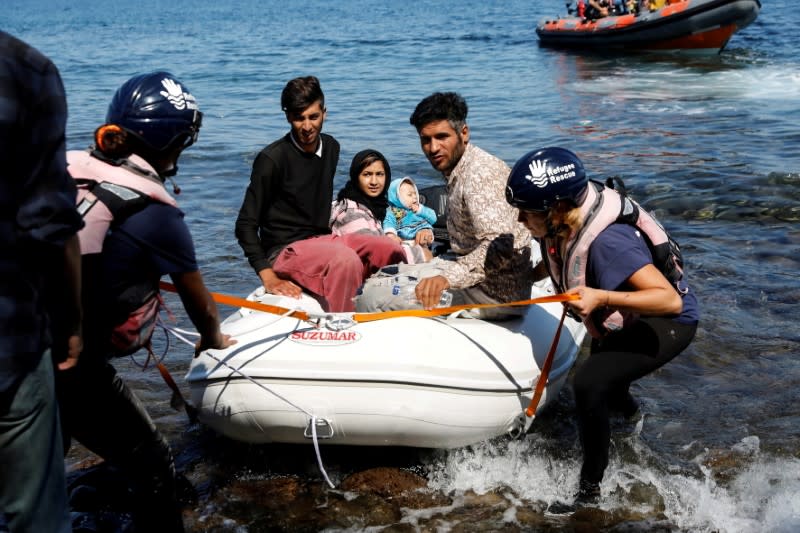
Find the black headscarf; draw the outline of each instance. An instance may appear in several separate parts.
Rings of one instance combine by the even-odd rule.
[[[372,212],[378,222],[382,224],[388,207],[388,201],[387,199],[388,189],[391,179],[391,172],[389,164],[385,157],[378,151],[371,149],[366,149],[356,154],[352,160],[349,174],[351,178],[338,193],[337,200],[350,199],[364,206]],[[380,195],[374,198],[367,195],[360,189],[358,179],[361,172],[367,165],[364,160],[371,159],[370,164],[376,160],[382,161],[386,175],[384,188]]]

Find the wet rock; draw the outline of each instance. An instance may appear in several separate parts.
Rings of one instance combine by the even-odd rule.
[[[423,533],[417,528],[411,524],[405,523],[401,523],[399,524],[393,524],[384,528],[379,531],[382,533]]]
[[[515,519],[524,530],[546,531],[548,523],[552,523],[552,519],[549,520],[544,517],[545,504],[541,502],[536,502],[530,505],[518,506],[515,511]]]
[[[547,504],[543,502],[532,502],[526,501],[519,504],[515,507],[513,517],[516,524],[519,524],[521,531],[535,531],[539,532],[556,531],[562,531],[562,526],[567,523],[567,518],[562,519],[563,524],[560,524],[558,518],[551,515],[545,516],[545,511],[547,508]],[[558,527],[553,527],[555,523]]]
[[[378,494],[384,497],[390,497],[399,495],[407,491],[423,488],[427,486],[427,481],[420,476],[399,468],[377,467],[352,474],[343,481],[340,488],[345,490],[362,493],[367,492]]]
[[[434,507],[443,507],[452,505],[452,498],[442,493],[425,488],[413,490],[404,492],[391,498],[399,507],[419,510]]]
[[[231,495],[237,498],[245,499],[254,503],[268,507],[272,507],[293,502],[303,493],[307,492],[307,486],[296,478],[290,477],[280,477],[272,479],[256,481],[238,482],[233,483],[229,488]]]
[[[501,505],[506,506],[508,505],[508,501],[500,492],[490,491],[482,494],[478,494],[471,490],[469,490],[464,493],[463,500],[463,505],[473,507],[483,506],[485,507]]]
[[[518,531],[518,525],[507,522],[506,507],[495,505],[480,505],[476,499],[469,505],[459,505],[446,511],[436,513],[428,520],[421,520],[420,524],[427,526],[434,531],[466,532],[479,531]]]
[[[576,510],[570,518],[572,524],[576,527],[576,531],[612,531],[617,532],[670,531],[670,525],[663,521],[664,517],[660,512],[643,513],[620,508],[616,508],[609,511],[592,507],[584,507]]]
[[[571,517],[571,522],[576,533],[586,533],[600,531],[613,525],[614,521],[611,514],[601,509],[593,507],[583,507],[576,510]]]
[[[300,531],[317,531],[329,522],[324,510],[328,503],[327,496],[324,490],[318,487],[318,483],[310,484],[304,483],[292,477],[279,477],[265,480],[236,481],[218,491],[211,500],[205,502],[202,507],[184,515],[185,520],[191,527],[190,531],[215,532],[240,531],[242,526],[250,533],[281,530]]]
[[[643,504],[657,512],[663,512],[666,508],[664,500],[656,487],[650,483],[632,482],[627,498],[631,501],[641,505]]]
[[[547,505],[541,502],[520,501],[518,497],[505,488],[480,494],[473,491],[467,491],[451,501],[446,508],[435,512],[427,518],[420,519],[418,524],[420,532],[448,530],[455,533],[466,532],[501,531],[505,532],[528,531],[558,531],[549,526],[553,517],[544,517],[544,510]]]
[[[281,477],[265,480],[237,481],[222,489],[204,507],[185,514],[186,522],[191,525],[191,531],[233,532],[245,528],[250,533],[257,533],[261,531],[318,531],[326,529],[356,529],[389,525],[399,522],[402,516],[398,505],[375,493],[365,492],[352,499],[339,491],[332,491],[318,482],[305,483],[294,477]]]
[[[420,509],[450,505],[452,501],[449,497],[441,493],[428,489],[425,478],[403,469],[387,467],[378,467],[351,474],[340,485],[340,489],[361,494],[375,494],[385,499],[398,508]]]
[[[328,522],[325,527],[339,526],[344,528],[366,527],[392,524],[398,522],[402,516],[398,507],[374,494],[359,495],[355,500],[340,499],[331,501],[324,512]]]
[[[715,481],[719,483],[725,483],[729,482],[736,477],[736,475],[748,466],[750,459],[749,455],[732,450],[726,450],[718,449],[716,450],[710,450],[702,462],[710,471]]]

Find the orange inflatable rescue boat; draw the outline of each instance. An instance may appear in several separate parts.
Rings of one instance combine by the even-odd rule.
[[[651,10],[646,7],[639,9],[637,13],[614,15],[593,19],[573,15],[541,21],[536,30],[541,46],[563,48],[590,49],[594,52],[622,52],[675,51],[695,53],[720,53],[735,32],[745,27],[755,20],[761,8],[760,0],[668,0],[659,8]]]

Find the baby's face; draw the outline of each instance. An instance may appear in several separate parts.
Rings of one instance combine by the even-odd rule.
[[[398,196],[403,205],[407,208],[416,211],[419,207],[419,202],[416,189],[412,184],[405,182],[400,185],[398,192]]]

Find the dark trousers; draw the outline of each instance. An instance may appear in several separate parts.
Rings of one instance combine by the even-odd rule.
[[[602,339],[593,341],[591,354],[576,372],[573,383],[583,455],[583,465],[581,471],[581,480],[599,484],[608,464],[610,437],[609,408],[624,402],[631,383],[664,365],[684,350],[694,337],[697,325],[681,324],[667,318],[645,317],[621,331],[613,333]]]
[[[53,379],[53,370],[50,351],[46,350],[40,357],[39,364],[10,389],[0,393],[0,531],[11,531],[15,533],[34,533],[43,532],[66,533],[71,531],[66,499],[65,473]]]
[[[159,432],[139,400],[118,375],[112,365],[103,358],[84,352],[78,365],[69,371],[59,373],[57,387],[66,451],[70,436],[126,474],[133,490],[133,520],[137,531],[182,532],[183,528],[181,509],[176,496],[174,460],[167,441]]]

